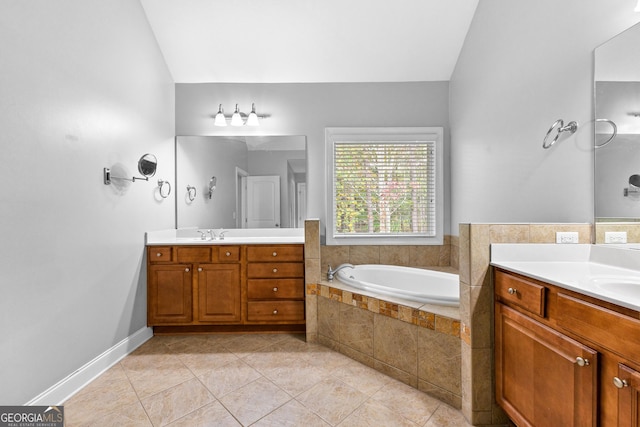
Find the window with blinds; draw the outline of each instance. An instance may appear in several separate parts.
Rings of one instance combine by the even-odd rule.
[[[373,133],[370,127],[362,134],[349,132],[344,128],[333,128],[327,132],[328,184],[331,196],[328,202],[330,217],[327,222],[328,240],[341,241],[348,238],[356,237],[367,242],[372,238],[437,238],[442,213],[439,187],[442,174],[438,169],[441,147],[441,132],[414,133],[415,128],[411,128],[412,132],[391,132]]]

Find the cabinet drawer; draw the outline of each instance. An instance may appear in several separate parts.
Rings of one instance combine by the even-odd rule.
[[[218,261],[221,262],[236,262],[240,260],[240,247],[236,246],[222,246],[217,249]]]
[[[173,262],[173,247],[169,246],[163,247],[165,246],[153,246],[148,248],[148,259],[150,263],[154,263]]]
[[[541,317],[544,317],[545,311],[545,287],[533,282],[520,277],[496,270],[495,281],[495,293],[500,300],[509,305],[515,305]]]
[[[303,261],[303,245],[280,245],[278,246],[249,246],[247,249],[247,255],[248,261],[263,262],[268,262],[275,261],[279,262],[288,261]]]
[[[288,278],[304,277],[304,263],[287,263],[289,262],[277,263],[248,263],[247,274],[249,278],[283,278],[290,277]]]
[[[598,343],[619,354],[625,355],[635,362],[640,364],[640,320],[635,319],[605,308],[586,302],[562,293],[558,293],[558,325],[564,329],[585,338]]]
[[[176,251],[177,253],[177,261],[181,263],[195,263],[206,262],[204,263],[212,262],[212,255],[213,247],[201,246],[203,247],[182,247],[178,246]]]
[[[304,299],[304,279],[248,279],[248,299]]]
[[[304,320],[304,301],[250,301],[248,304],[247,319],[250,321],[267,321],[271,322],[286,321],[300,321]]]

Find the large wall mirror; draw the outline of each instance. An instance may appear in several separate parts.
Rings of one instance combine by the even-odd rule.
[[[235,228],[302,228],[306,217],[306,136],[177,136],[175,141],[176,163],[176,228],[224,229]]]
[[[627,223],[640,221],[640,48],[640,24],[637,24],[595,49],[594,91],[595,95],[595,196],[595,213],[596,225],[606,222],[620,222]]]

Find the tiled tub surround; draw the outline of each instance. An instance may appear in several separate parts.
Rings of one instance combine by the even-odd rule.
[[[421,390],[457,408],[461,407],[460,378],[460,325],[458,308],[416,303],[388,297],[380,298],[335,280],[331,282],[324,281],[318,285],[307,285],[307,292],[317,294],[318,341],[323,344],[383,373]]]

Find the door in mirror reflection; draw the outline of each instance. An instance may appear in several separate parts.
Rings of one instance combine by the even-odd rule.
[[[281,219],[280,216],[280,176],[249,176],[247,179],[247,228],[279,228]]]

